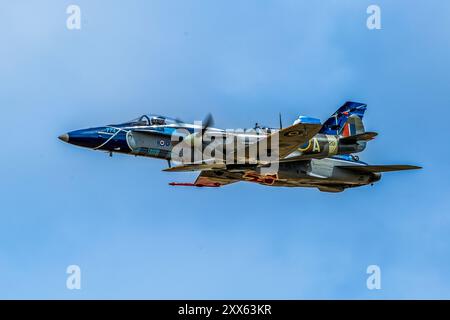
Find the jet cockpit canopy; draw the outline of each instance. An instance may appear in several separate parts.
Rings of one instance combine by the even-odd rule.
[[[137,118],[122,124],[122,125],[139,126],[157,126],[174,124],[178,124],[183,123],[182,121],[168,117],[152,114],[148,114],[150,115],[143,115]]]

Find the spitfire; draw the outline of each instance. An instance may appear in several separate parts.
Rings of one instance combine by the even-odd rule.
[[[72,131],[59,136],[60,140],[71,144],[110,153],[120,153],[168,160],[168,167],[163,171],[172,172],[201,171],[194,183],[169,183],[174,186],[218,187],[242,181],[251,182],[269,186],[300,187],[313,187],[325,192],[340,192],[346,189],[372,184],[380,180],[382,172],[418,169],[422,167],[407,165],[370,165],[360,160],[356,153],[362,152],[366,147],[368,142],[376,137],[378,133],[365,131],[363,119],[367,104],[354,102],[347,102],[322,123],[318,118],[300,116],[290,126],[283,128],[280,115],[280,128],[261,127],[257,125],[249,130],[225,130],[212,127],[214,123],[212,116],[208,115],[203,122],[190,124],[177,119],[156,115],[144,115],[136,119],[124,123]]]

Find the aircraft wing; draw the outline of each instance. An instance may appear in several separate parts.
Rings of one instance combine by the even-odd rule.
[[[386,172],[395,171],[407,170],[422,169],[422,167],[409,165],[357,165],[355,166],[352,165],[348,166],[338,166],[339,168],[368,173]]]
[[[213,164],[205,163],[190,163],[188,164],[171,167],[164,169],[163,170],[163,171],[170,172],[180,172],[199,171],[203,171],[201,172],[212,170],[224,170],[226,169],[226,165],[222,163],[211,163]]]
[[[279,158],[281,159],[285,157],[291,153],[296,150],[301,146],[306,143],[312,138],[320,131],[322,125],[319,120],[318,122],[311,123],[305,122],[298,123],[281,130],[277,133],[275,133],[279,135]]]
[[[278,155],[279,159],[282,159],[293,152],[306,143],[317,134],[320,130],[322,126],[319,119],[311,118],[307,117],[303,117],[302,121],[300,122],[280,130],[280,131],[271,134],[256,143],[260,143],[266,139],[266,146],[269,148],[271,145],[271,139],[279,139],[279,151]],[[249,145],[246,148],[246,154],[248,154]]]
[[[238,180],[218,176],[214,171],[202,171],[199,175],[194,183],[179,183],[173,182],[168,185],[175,186],[185,186],[206,187],[219,187],[240,181]]]

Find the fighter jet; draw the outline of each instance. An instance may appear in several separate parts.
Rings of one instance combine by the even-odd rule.
[[[417,169],[422,167],[409,165],[370,165],[361,161],[356,154],[364,150],[368,141],[373,140],[377,133],[365,131],[363,119],[367,104],[355,102],[346,102],[323,123],[318,119],[310,117],[300,116],[290,126],[283,128],[280,115],[280,128],[256,127],[245,130],[225,130],[212,127],[214,122],[210,114],[203,122],[186,123],[178,119],[157,115],[144,115],[128,122],[72,131],[59,136],[60,140],[75,145],[109,153],[121,153],[167,160],[169,166],[163,171],[172,172],[201,171],[194,183],[184,183],[170,182],[171,186],[218,187],[242,181],[257,183],[267,186],[300,187],[313,187],[325,192],[341,192],[348,188],[371,185],[380,180],[383,172]]]

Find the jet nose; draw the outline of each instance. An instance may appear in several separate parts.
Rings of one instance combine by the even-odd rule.
[[[91,148],[95,148],[101,145],[105,142],[105,138],[98,133],[103,129],[100,127],[94,128],[82,129],[73,131],[63,134],[58,137],[61,140],[71,144],[83,147]]]
[[[58,136],[59,139],[65,142],[69,142],[69,135],[67,133],[63,133],[65,134],[60,134],[62,135]]]

